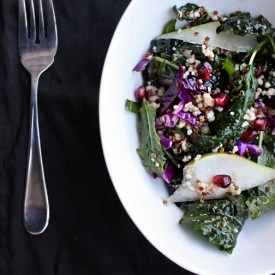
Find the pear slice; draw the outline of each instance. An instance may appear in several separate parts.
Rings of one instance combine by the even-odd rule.
[[[199,44],[203,45],[207,36],[209,38],[208,45],[221,48],[229,51],[238,52],[246,52],[254,47],[258,44],[256,40],[256,36],[248,34],[244,36],[236,35],[230,30],[217,34],[216,31],[217,27],[221,24],[217,21],[192,27],[167,33],[156,37],[156,39],[175,39],[180,40],[194,44]]]
[[[205,195],[203,199],[215,199],[222,198],[228,191],[234,195],[239,194],[244,190],[250,189],[259,185],[261,185],[275,178],[275,169],[260,165],[236,154],[216,153],[211,153],[202,156],[200,159],[193,161],[186,165],[183,171],[184,173],[183,182],[175,192],[169,197],[168,201],[173,202],[179,202],[199,200],[202,196],[202,192],[208,192],[209,194]],[[232,182],[230,186],[226,188],[222,188],[217,186],[212,183],[213,177],[217,175],[226,175],[230,176]]]

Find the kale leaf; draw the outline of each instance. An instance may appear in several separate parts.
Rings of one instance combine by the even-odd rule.
[[[272,180],[267,183],[259,186],[250,190],[248,190],[249,196],[247,200],[246,199],[246,203],[248,210],[248,216],[253,219],[257,218],[263,214],[271,208],[275,206],[275,180]]]
[[[187,3],[187,4],[178,8],[175,6],[173,7],[173,11],[174,11],[178,20],[183,21],[192,22],[196,25],[199,25],[207,22],[208,20],[208,14],[204,8],[192,3]],[[199,13],[199,17],[194,16],[194,13]]]
[[[175,31],[175,28],[176,20],[174,19],[170,21],[165,25],[163,32],[163,34]]]
[[[250,14],[251,13],[235,13],[230,15],[230,17],[225,20],[220,22],[221,25],[217,28],[217,33],[223,32],[224,31],[231,30],[235,33],[233,34],[244,36],[242,35],[250,34],[258,36],[262,36],[269,35],[274,36],[274,28],[272,28],[272,24],[263,16],[261,15],[257,18],[252,18]]]
[[[257,162],[260,164],[273,168],[275,168],[275,136],[270,134],[271,135],[269,135],[265,133],[261,133],[262,137],[263,135],[262,143],[261,145],[262,153],[258,158]]]
[[[137,151],[139,155],[143,165],[148,171],[148,172],[152,174],[156,174],[161,177],[164,171],[164,168],[166,161],[160,141],[160,139],[156,132],[155,127],[156,108],[150,105],[143,99],[142,105],[139,112],[141,117],[140,126],[140,137],[141,135],[140,145]]]
[[[258,84],[255,75],[255,70],[253,66],[251,66],[249,71],[244,75],[242,77],[242,81],[243,89],[244,93],[236,97],[230,109],[235,115],[226,114],[223,118],[221,127],[217,127],[219,128],[216,135],[211,136],[205,135],[198,135],[194,146],[192,146],[191,151],[193,154],[209,152],[218,147],[222,144],[226,149],[230,149],[237,141],[245,131],[246,131],[247,127],[243,127],[244,117],[247,110],[253,105],[255,98],[256,89]]]
[[[225,149],[228,150],[232,148],[240,138],[242,134],[246,131],[248,127],[243,127],[244,117],[247,110],[254,104],[256,91],[258,84],[257,79],[255,75],[255,68],[253,62],[257,53],[270,41],[266,38],[258,44],[253,51],[248,64],[247,68],[247,72],[241,76],[240,83],[240,89],[242,89],[242,93],[238,96],[236,96],[234,101],[230,109],[233,115],[225,114],[223,122],[216,134],[211,136],[201,134],[196,137],[196,141],[191,148],[191,153],[194,155],[198,153],[204,153],[209,152],[218,147],[222,144]]]
[[[140,107],[138,103],[130,100],[128,99],[127,98],[126,105],[127,109],[132,112],[135,113],[139,113],[139,111]]]
[[[233,78],[235,71],[235,66],[230,55],[228,55],[224,61],[223,63],[223,67],[228,74],[229,78],[229,80],[230,82]]]
[[[194,229],[202,232],[203,235],[207,237],[210,243],[217,246],[220,250],[224,250],[231,254],[237,242],[237,238],[247,218],[247,210],[245,202],[245,197],[242,195],[236,197],[229,194],[224,199],[218,200],[208,200],[201,204],[200,201],[184,203],[182,206],[185,212],[179,223],[183,224],[184,221],[188,220],[194,223]]]

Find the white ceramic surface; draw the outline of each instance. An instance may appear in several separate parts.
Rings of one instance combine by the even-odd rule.
[[[238,243],[232,255],[219,251],[216,247],[212,246],[189,226],[181,226],[177,223],[183,214],[174,204],[167,207],[162,204],[162,199],[168,195],[163,183],[160,179],[155,180],[146,172],[136,152],[138,145],[137,122],[135,114],[126,111],[125,102],[127,98],[134,100],[134,91],[142,82],[140,74],[132,72],[132,68],[148,49],[151,39],[160,34],[163,26],[173,15],[171,8],[174,4],[181,6],[187,2],[183,0],[133,0],[124,14],[117,28],[111,43],[105,62],[102,78],[100,94],[100,128],[103,148],[108,170],[117,193],[128,214],[145,237],[163,254],[180,266],[195,273],[206,274],[224,275],[228,274],[241,275],[268,274],[275,273],[275,212],[271,211],[255,221],[247,221],[238,239]],[[250,11],[254,16],[262,12],[274,25],[274,0],[213,0],[201,1],[197,0],[193,2],[206,7],[209,11],[232,12],[237,10]]]

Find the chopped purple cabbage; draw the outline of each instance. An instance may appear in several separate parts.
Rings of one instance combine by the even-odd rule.
[[[179,120],[178,116],[175,114],[166,114],[156,119],[156,129],[161,129],[165,127],[171,128],[175,127]]]
[[[146,53],[145,57],[139,61],[136,65],[132,70],[138,72],[139,72],[145,69],[145,68],[148,64],[153,58],[153,55],[150,53]]]
[[[172,146],[173,142],[169,139],[163,136],[160,136],[160,142],[166,149],[170,149]]]
[[[255,145],[242,141],[243,140],[239,140],[236,144],[238,148],[238,153],[239,151],[240,156],[244,156],[247,151],[247,149],[249,153],[254,156],[260,156],[262,152],[262,150],[256,145]]]
[[[172,164],[168,161],[167,166],[162,176],[164,180],[168,183],[170,183],[171,180],[174,172],[174,168]]]
[[[167,109],[172,106],[172,105],[176,100],[178,98],[179,90],[180,87],[183,79],[183,75],[184,71],[183,67],[180,64],[178,72],[173,82],[173,83],[164,94],[161,99],[161,105],[159,111],[161,115],[164,114]]]

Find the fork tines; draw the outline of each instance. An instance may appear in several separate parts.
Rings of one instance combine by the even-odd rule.
[[[55,16],[52,0],[18,0],[18,4],[19,26],[18,30],[19,34],[19,47],[29,47],[27,46],[34,43],[38,44],[47,39],[47,44],[56,43],[57,39],[56,21]]]

